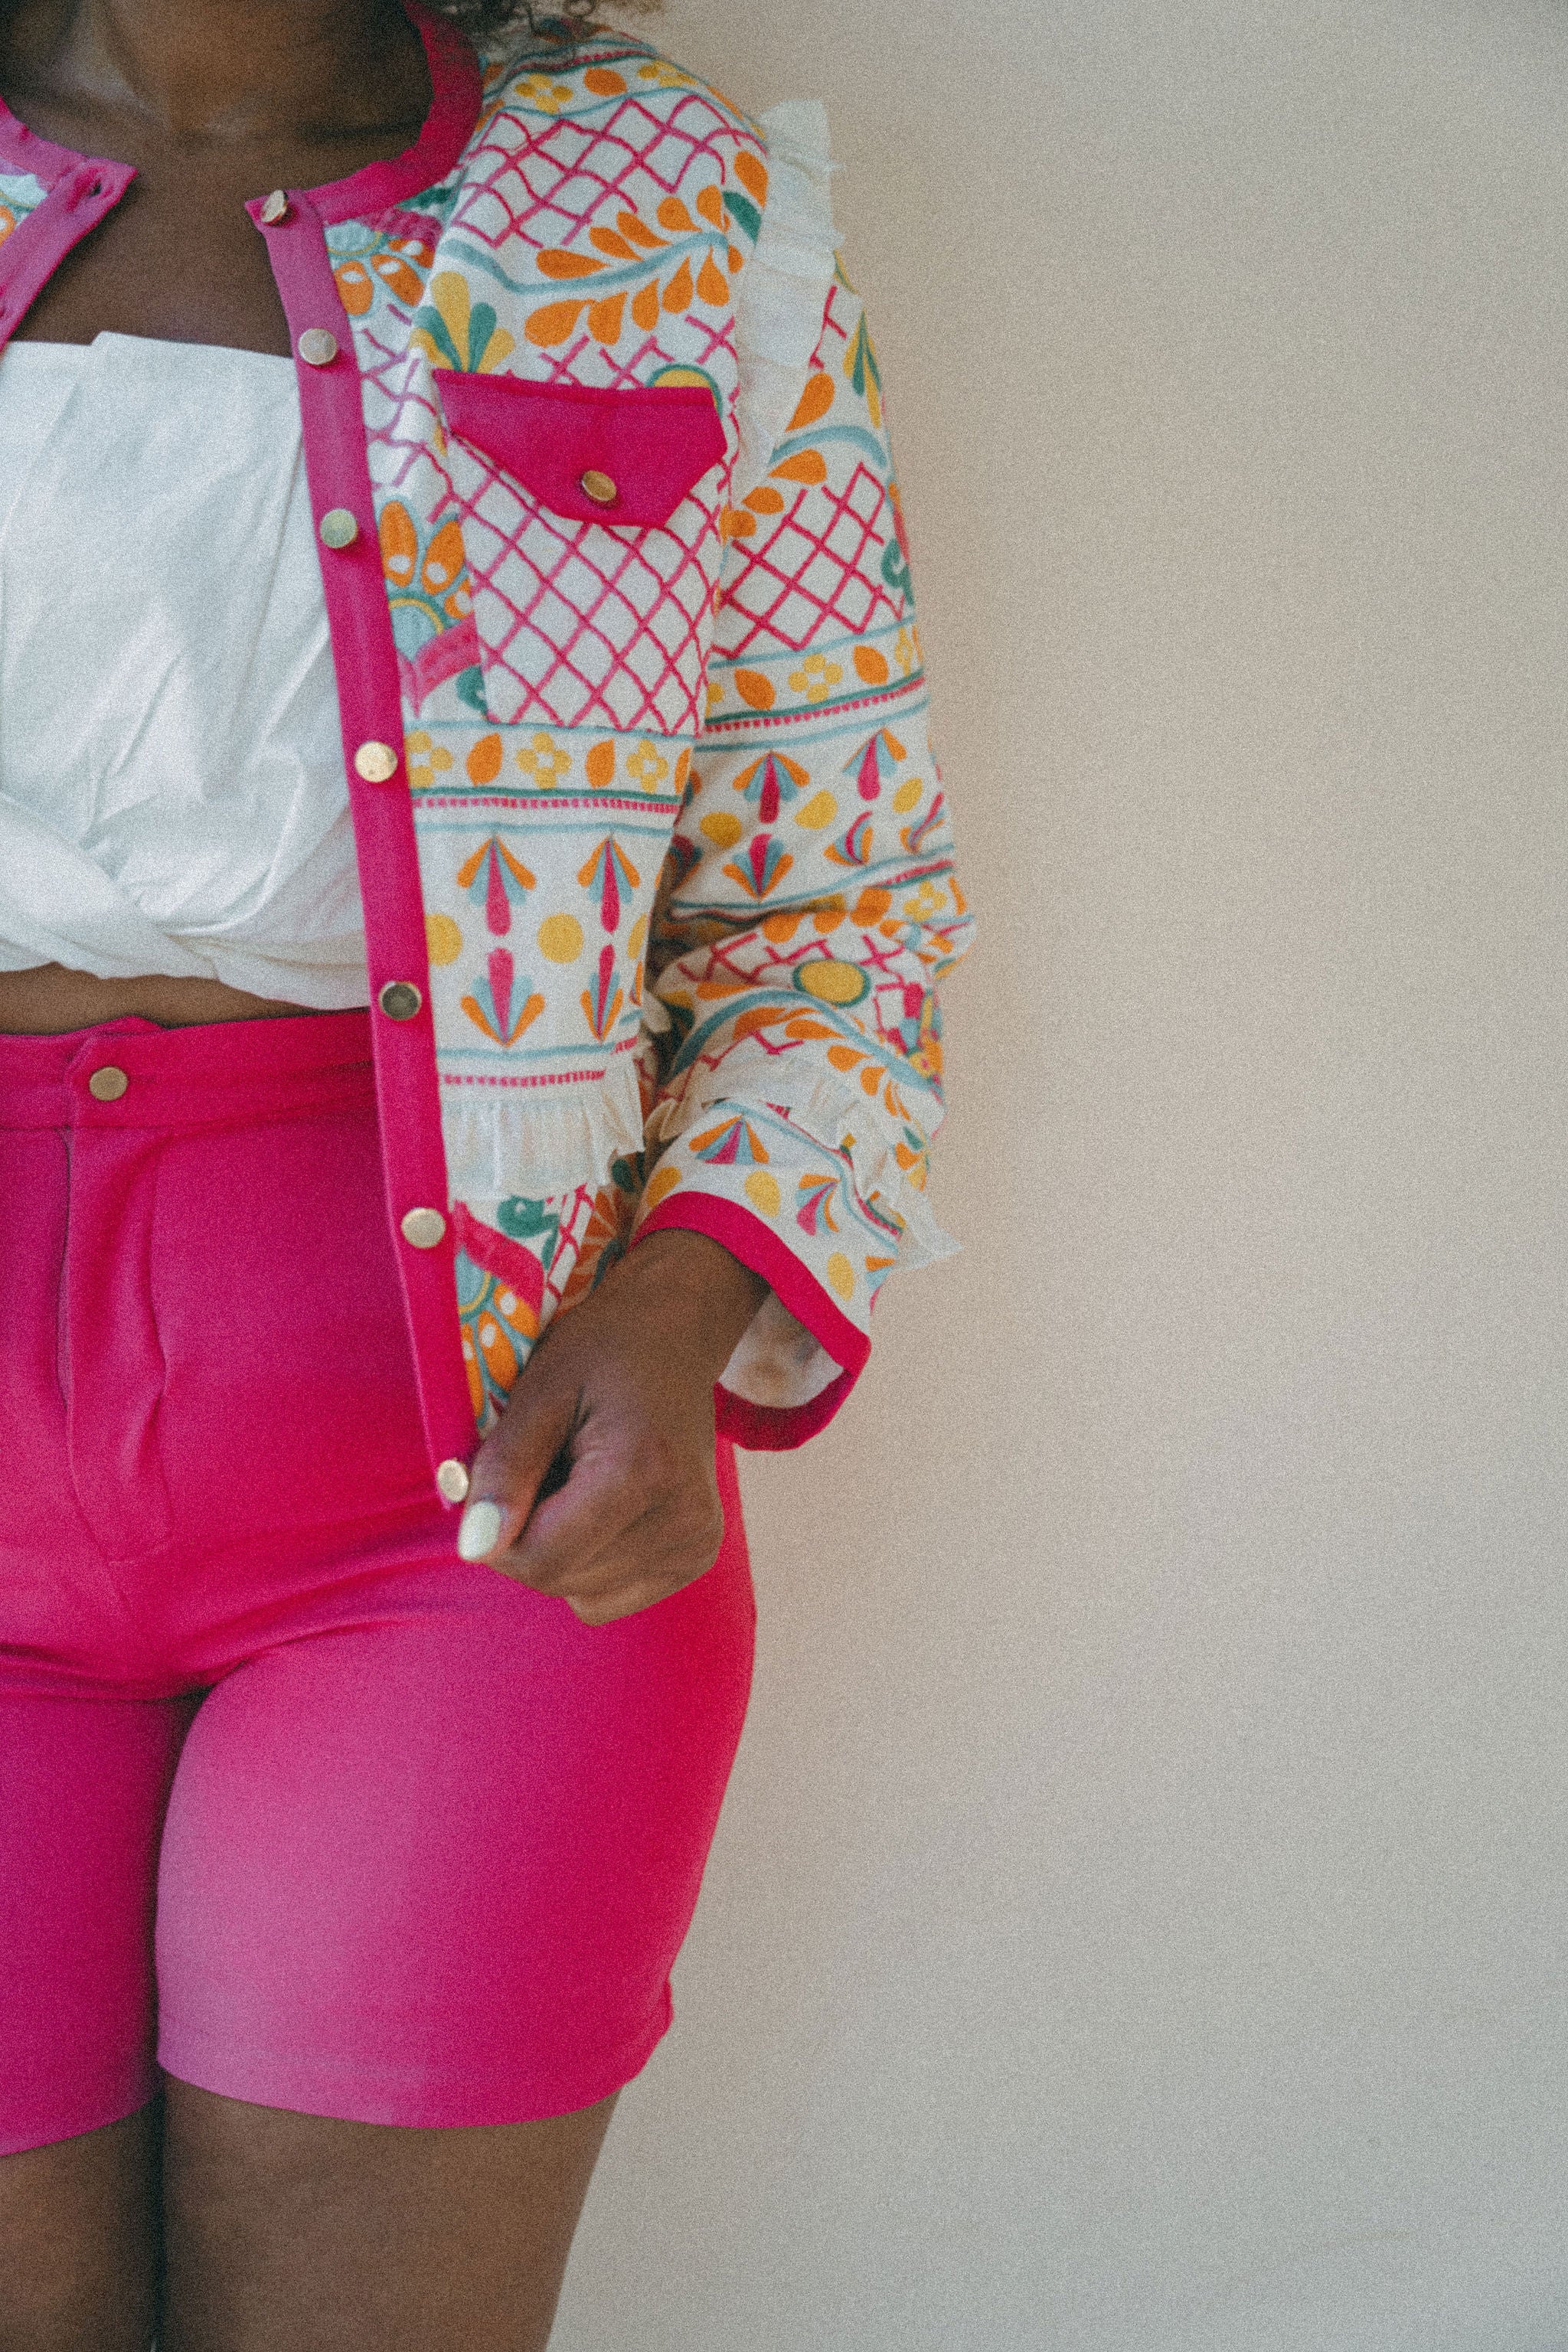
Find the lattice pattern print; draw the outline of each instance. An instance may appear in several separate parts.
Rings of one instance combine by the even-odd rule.
[[[665,526],[638,529],[575,521],[549,510],[520,484],[453,436],[447,457],[458,504],[489,717],[504,727],[526,722],[677,735],[696,733],[700,719],[721,545],[717,507],[696,495],[685,499]]]

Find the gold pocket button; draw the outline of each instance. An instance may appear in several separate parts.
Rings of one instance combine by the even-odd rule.
[[[289,196],[283,189],[276,189],[268,195],[260,208],[260,220],[268,226],[278,226],[288,220],[292,209]]]
[[[92,1072],[88,1080],[88,1090],[96,1100],[106,1103],[119,1100],[127,1093],[130,1082],[127,1074],[117,1066],[102,1066]]]
[[[336,337],[327,330],[313,327],[303,331],[298,341],[298,355],[309,365],[318,368],[328,366],[338,357],[339,346]]]
[[[400,1229],[405,1239],[412,1247],[426,1250],[437,1247],[444,1239],[447,1232],[447,1220],[438,1211],[428,1207],[416,1207],[405,1214],[401,1221]]]
[[[330,549],[339,551],[346,549],[354,544],[359,535],[358,522],[353,512],[345,508],[333,508],[323,513],[319,525],[319,535],[322,543]]]
[[[581,476],[580,487],[586,496],[596,504],[606,507],[616,502],[619,495],[618,487],[615,479],[603,471],[590,468]]]

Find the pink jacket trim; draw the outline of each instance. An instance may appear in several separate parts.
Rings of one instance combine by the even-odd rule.
[[[706,1234],[767,1282],[786,1309],[842,1368],[839,1377],[809,1401],[798,1407],[770,1407],[752,1403],[721,1387],[717,1392],[719,1433],[749,1450],[785,1451],[802,1444],[832,1420],[850,1392],[870,1353],[870,1339],[846,1318],[804,1265],[762,1219],[718,1196],[694,1192],[674,1195],[648,1214],[634,1237],[633,1247],[659,1230],[686,1230]]]
[[[79,158],[29,132],[0,106],[0,162],[9,163],[49,184],[47,195],[19,224],[0,247],[0,350],[5,347],[68,253],[118,205],[135,175],[132,168],[111,161]]]
[[[367,166],[346,178],[306,191],[317,217],[328,225],[350,219],[370,219],[440,183],[456,168],[476,127],[482,104],[482,74],[472,45],[452,20],[423,5],[423,0],[403,0],[404,9],[422,38],[432,85],[432,104],[416,143],[398,155]]]
[[[405,759],[399,667],[383,582],[354,341],[313,200],[302,191],[289,191],[289,211],[281,221],[265,222],[259,200],[247,207],[263,236],[297,353],[296,371],[308,479],[314,513],[344,508],[360,526],[349,547],[320,551],[339,693],[344,755],[365,914],[373,1050],[388,1200],[432,1465],[468,1459],[477,1443],[455,1299],[454,1249],[439,1105],[423,902]],[[389,1019],[376,1009],[380,992],[390,982],[412,983],[420,992],[421,1009],[412,1020]],[[416,1247],[402,1233],[402,1220],[413,1210],[436,1211],[447,1221],[435,1246]],[[306,330],[324,331],[335,340],[335,354],[315,365],[298,354]],[[373,755],[363,773],[355,757],[368,750]]]

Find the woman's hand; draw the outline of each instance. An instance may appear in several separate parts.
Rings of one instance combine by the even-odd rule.
[[[458,1553],[566,1601],[584,1622],[601,1624],[649,1606],[701,1576],[717,1557],[724,1525],[715,1476],[714,1384],[766,1293],[766,1285],[717,1243],[675,1229],[633,1246],[586,1300],[552,1325],[516,1383],[497,1426],[484,1441],[472,1465],[470,1497],[458,1531]],[[552,1491],[549,1475],[560,1455],[568,1475]]]

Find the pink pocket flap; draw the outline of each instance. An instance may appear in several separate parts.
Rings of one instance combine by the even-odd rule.
[[[704,475],[722,460],[727,445],[712,395],[700,385],[654,386],[618,391],[537,383],[497,375],[433,371],[448,428],[507,471],[556,514],[601,524],[640,526],[664,524]]]

